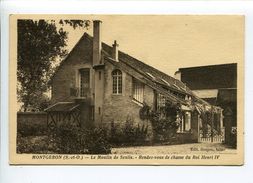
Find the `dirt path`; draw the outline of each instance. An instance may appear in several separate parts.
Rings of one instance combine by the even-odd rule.
[[[194,143],[190,144],[171,145],[155,146],[138,146],[134,147],[114,148],[112,150],[112,154],[192,154],[190,153],[199,154],[214,153],[225,154],[236,153],[236,149],[229,148],[222,144],[218,143]]]

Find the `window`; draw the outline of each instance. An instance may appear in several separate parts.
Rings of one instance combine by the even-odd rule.
[[[82,97],[87,97],[88,93],[89,93],[90,83],[90,73],[89,69],[81,69],[79,70],[80,74],[80,92],[79,96]]]
[[[191,114],[190,112],[186,112],[181,116],[181,120],[178,130],[178,132],[186,132],[190,131],[191,127]]]
[[[188,131],[191,129],[191,113],[189,112],[185,112],[185,129],[183,130]]]
[[[122,72],[119,70],[114,70],[112,73],[113,83],[112,88],[113,86],[112,90],[113,88],[113,94],[122,94]]]
[[[163,109],[164,109],[166,101],[166,100],[165,96],[159,93],[157,95],[157,110],[160,111]]]
[[[133,99],[141,103],[143,103],[144,95],[144,84],[137,80],[133,78]]]

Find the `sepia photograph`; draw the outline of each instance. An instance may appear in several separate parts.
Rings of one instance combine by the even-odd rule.
[[[10,15],[10,164],[89,164],[170,165],[243,165],[244,149],[243,131],[244,81],[244,16],[238,15],[18,15]]]

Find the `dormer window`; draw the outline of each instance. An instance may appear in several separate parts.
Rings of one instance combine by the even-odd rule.
[[[154,80],[155,80],[155,78],[151,73],[147,72],[145,73]]]
[[[169,82],[164,79],[161,79],[163,82],[169,86],[171,86]]]
[[[113,71],[112,74],[113,83],[112,84],[112,90],[113,94],[122,94],[122,72],[119,70],[117,69]]]

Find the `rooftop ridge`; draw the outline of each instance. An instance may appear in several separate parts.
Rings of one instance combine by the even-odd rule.
[[[236,61],[235,63],[229,63],[221,64],[209,65],[195,66],[191,67],[187,67],[179,68],[178,71],[175,72],[177,72],[181,70],[193,69],[202,68],[214,67],[218,66],[216,67],[225,66],[233,66],[237,65]]]
[[[180,92],[191,94],[192,94],[191,90],[181,81],[163,72],[152,66],[151,66],[140,60],[120,50],[119,51],[119,60],[132,67],[134,65],[138,67],[149,71],[143,71],[143,74],[148,75],[144,73],[146,73],[149,72],[150,74],[155,75],[156,79],[158,76],[160,81],[161,80],[161,82],[159,81],[155,81],[163,85],[164,83],[162,80],[163,79],[169,82],[172,82],[170,88],[174,88],[176,90]],[[93,41],[93,36],[92,36],[86,32],[85,31],[81,37],[68,54],[60,63],[59,67],[58,68],[53,75],[51,79],[52,79],[59,68],[62,64],[72,53],[75,48],[84,38],[88,38],[91,41]],[[112,47],[106,43],[104,42],[102,42],[102,50],[110,56],[112,56]],[[178,85],[177,87],[173,86],[174,82],[177,86]],[[124,57],[127,59],[126,60],[122,58]]]

